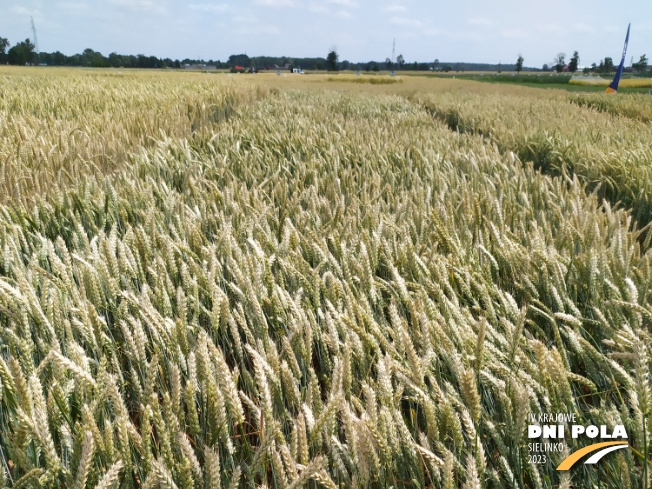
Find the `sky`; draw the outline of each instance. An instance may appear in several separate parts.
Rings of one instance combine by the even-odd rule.
[[[396,38],[396,56],[402,54],[407,62],[446,61],[452,62],[513,63],[521,53],[527,66],[540,67],[545,63],[551,64],[557,53],[565,52],[568,59],[576,49],[580,55],[580,65],[589,65],[609,55],[618,64],[628,23],[632,22],[627,62],[646,53],[652,60],[652,3],[648,0],[625,1],[601,0],[459,0],[455,1],[423,0],[186,0],[0,0],[0,37],[7,37],[12,45],[31,36],[30,16],[34,18],[40,50],[50,52],[58,50],[68,55],[90,48],[105,55],[110,53],[154,55],[158,57],[225,60],[232,54],[304,57],[324,57],[334,47],[342,60],[355,61],[384,60],[392,55],[392,40]]]

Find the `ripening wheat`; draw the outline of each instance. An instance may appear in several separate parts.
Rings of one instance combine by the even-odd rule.
[[[648,233],[633,225],[631,214],[589,193],[582,179],[546,175],[476,133],[456,133],[414,100],[394,96],[269,90],[252,85],[176,80],[87,78],[71,77],[89,140],[72,143],[71,114],[76,105],[54,98],[56,83],[34,77],[23,89],[27,106],[0,105],[0,116],[13,122],[0,136],[1,187],[17,194],[2,198],[0,221],[0,477],[8,487],[287,488],[312,487],[549,487],[567,482],[555,470],[563,454],[542,465],[528,464],[525,433],[528,412],[572,412],[593,423],[626,424],[637,452],[647,453],[652,403],[649,377],[652,261]],[[578,488],[600,478],[604,487],[641,486],[642,463],[629,452],[591,469],[578,468],[571,480]],[[500,131],[518,130],[499,120]],[[38,176],[24,178],[33,166]]]

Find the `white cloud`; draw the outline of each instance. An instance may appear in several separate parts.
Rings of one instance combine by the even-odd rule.
[[[389,23],[393,25],[403,26],[416,27],[420,27],[422,24],[422,22],[418,20],[399,16],[394,17],[390,18]]]
[[[259,35],[264,35],[275,36],[281,33],[281,32],[278,28],[274,26],[261,25],[256,27],[256,33]],[[234,32],[239,35],[251,35],[251,28],[244,26],[236,29]]]
[[[220,4],[190,4],[189,7],[192,10],[201,12],[212,13],[222,13],[230,10],[230,5],[225,3]]]
[[[383,8],[383,11],[387,13],[403,13],[407,11],[406,7],[402,5],[392,4],[394,5],[390,5]]]
[[[311,2],[308,7],[308,10],[313,13],[322,14],[332,14],[336,17],[344,19],[348,19],[352,17],[352,15],[349,10],[358,6],[357,2],[353,0],[327,0],[324,2]]]
[[[501,32],[501,36],[508,38],[521,38],[528,37],[528,32],[523,30],[517,29],[506,29]]]
[[[30,9],[23,6],[15,5],[11,8],[11,13],[26,17],[30,16],[33,17],[37,25],[42,22],[44,18],[40,10],[36,9]]]
[[[347,8],[357,7],[358,3],[353,0],[327,0],[327,3],[343,7],[349,7]]]
[[[310,12],[321,14],[326,14],[330,12],[330,10],[325,6],[321,4],[314,2],[310,4],[308,8]]]
[[[451,32],[450,37],[456,39],[469,42],[475,42],[486,41],[486,36],[482,35],[476,30],[466,30],[460,29],[462,30],[456,30]]]
[[[428,28],[423,31],[424,36],[429,37],[435,37],[440,36],[446,34],[446,31],[440,29],[434,28]]]
[[[70,13],[76,13],[88,10],[90,6],[86,2],[67,1],[62,2],[58,2],[56,5],[58,9],[63,10]]]
[[[556,23],[542,23],[537,26],[536,29],[541,32],[548,33],[554,32],[555,33],[559,33],[564,32],[564,28],[560,25]]]
[[[39,11],[35,9],[30,9],[23,6],[15,5],[11,9],[13,13],[20,15],[40,15]]]
[[[482,18],[479,17],[475,18],[469,18],[467,22],[472,25],[479,26],[491,26],[494,24],[492,20],[486,18]]]
[[[580,32],[591,33],[595,32],[595,28],[592,26],[581,22],[574,25],[573,28],[575,31]]]
[[[256,0],[255,3],[262,6],[272,7],[274,8],[291,7],[295,5],[295,2],[292,0]]]
[[[160,2],[149,0],[110,0],[111,5],[112,4],[123,8],[127,8],[133,11],[145,11],[149,13],[163,14],[167,13],[167,7]]]
[[[260,20],[257,18],[253,16],[236,16],[231,19],[232,22],[236,23],[247,24],[251,25],[252,24],[259,24]]]
[[[151,0],[110,0],[110,3],[121,6],[128,7],[139,10],[144,9],[148,9],[154,7],[156,3]]]

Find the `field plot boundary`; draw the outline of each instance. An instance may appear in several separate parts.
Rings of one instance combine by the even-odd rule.
[[[419,102],[436,118],[446,123],[451,130],[463,133],[477,134],[496,145],[503,153],[514,152],[522,162],[533,162],[541,171],[554,175],[574,175],[587,184],[590,191],[596,191],[613,205],[620,204],[630,208],[640,227],[646,226],[652,219],[652,155],[646,142],[646,137],[637,135],[650,129],[640,122],[649,116],[639,110],[633,109],[631,117],[621,117],[621,109],[599,109],[579,97],[571,98],[559,97],[532,102],[524,101],[524,106],[531,105],[526,113],[533,125],[523,126],[521,119],[522,114],[516,110],[517,98],[501,97],[508,104],[500,108],[494,100],[491,110],[492,118],[487,118],[488,112],[473,113],[466,107],[469,102],[478,103],[479,97],[470,95],[456,100],[433,97]],[[554,104],[558,104],[556,117],[567,117],[561,110],[575,106],[587,112],[577,113],[575,118],[566,118],[565,123],[571,132],[567,135],[554,124],[536,124],[544,115],[537,115],[537,110],[544,114]],[[599,134],[592,124],[597,120],[591,115],[606,112],[600,127],[604,130]],[[612,117],[622,127],[616,130],[612,125]]]

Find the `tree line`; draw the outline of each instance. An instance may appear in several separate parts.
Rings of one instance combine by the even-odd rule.
[[[159,58],[155,56],[147,56],[142,54],[134,55],[122,55],[114,52],[106,56],[99,52],[87,48],[81,53],[68,56],[58,51],[37,53],[34,45],[29,38],[10,47],[9,39],[0,37],[0,64],[21,65],[34,65],[43,64],[51,66],[72,66],[130,68],[180,68],[186,64],[192,65],[207,64],[222,68],[227,68],[229,64],[212,60],[206,61],[187,58],[183,60],[167,58]]]
[[[562,52],[558,53],[555,57],[552,65],[544,64],[541,71],[555,71],[559,73],[566,71],[572,73],[576,73],[579,69],[580,58],[578,51],[574,52],[567,64],[566,61],[566,54]],[[593,73],[611,73],[617,71],[617,65],[614,65],[612,57],[605,57],[599,64],[593,63],[589,66],[585,66],[582,71],[586,74]],[[631,69],[640,73],[648,72],[648,61],[647,57],[644,53],[640,57],[638,62],[631,62]],[[519,54],[515,70],[520,72],[519,66],[522,67],[523,61],[523,57]]]
[[[0,64],[24,65],[77,66],[127,68],[181,68],[185,65],[205,65],[221,69],[230,69],[236,66],[247,68],[276,70],[297,68],[317,70],[392,71],[476,71],[538,71],[538,69],[524,67],[524,57],[519,54],[515,64],[462,63],[440,62],[437,58],[432,62],[408,62],[401,53],[394,61],[387,57],[385,61],[351,62],[347,60],[340,61],[338,53],[334,49],[329,52],[326,58],[317,57],[309,58],[296,58],[284,56],[266,56],[250,57],[245,54],[232,55],[224,62],[217,60],[159,58],[155,56],[137,55],[122,55],[114,52],[106,56],[99,52],[89,48],[78,54],[68,56],[59,51],[36,53],[34,44],[28,38],[11,46],[7,38],[0,37]],[[574,72],[579,70],[580,54],[576,51],[566,64],[566,53],[558,53],[551,65],[544,64],[541,71]],[[582,68],[585,73],[609,73],[617,70],[611,57],[606,57],[598,63],[594,63],[589,67]],[[631,66],[636,72],[648,72],[648,60],[646,55],[642,55],[639,60]]]
[[[217,60],[160,58],[141,54],[135,55],[123,55],[114,52],[106,56],[99,52],[89,48],[78,54],[67,55],[59,51],[36,53],[34,45],[29,38],[10,47],[9,39],[0,37],[0,64],[25,65],[71,66],[129,68],[181,68],[185,65],[205,65],[221,69],[230,69],[237,66],[248,68],[276,70],[297,68],[315,70],[392,71],[396,70],[407,71],[490,71],[500,69],[500,65],[473,63],[440,63],[437,58],[432,62],[408,62],[403,55],[399,55],[394,62],[388,58],[384,61],[352,62],[348,60],[340,61],[337,53],[333,49],[326,58],[320,57],[299,58],[284,56],[264,56],[250,57],[245,54],[233,54],[224,62]],[[509,70],[514,69],[514,65],[504,65],[502,69]]]

